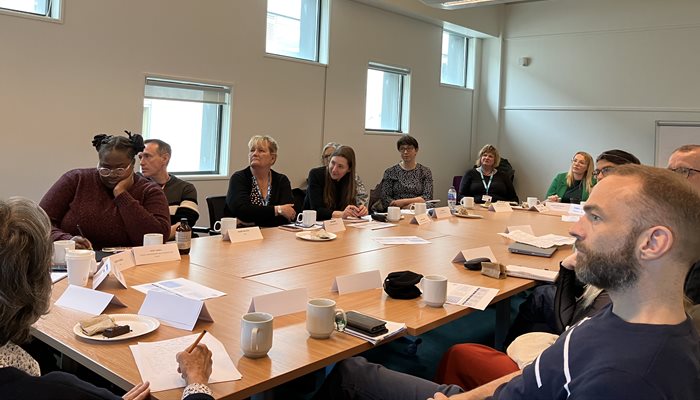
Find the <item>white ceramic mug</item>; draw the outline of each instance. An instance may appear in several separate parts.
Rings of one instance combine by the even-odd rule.
[[[538,203],[539,205],[539,201],[537,197],[527,197],[527,204],[529,208],[535,207]]]
[[[243,314],[241,322],[241,348],[245,356],[251,358],[259,358],[263,357],[268,353],[272,346],[273,334],[273,317],[270,313],[256,312]]]
[[[417,215],[426,214],[427,210],[427,206],[426,203],[415,203],[411,204],[410,209],[414,211],[415,215]]]
[[[69,284],[80,286],[86,286],[91,272],[93,271],[93,264],[96,268],[95,252],[91,250],[67,250],[65,257]]]
[[[336,302],[332,300],[320,298],[318,299],[312,299],[308,301],[307,305],[306,328],[312,338],[321,339],[326,339],[330,337],[332,333],[336,328],[336,323],[338,322],[345,326],[347,322],[347,318],[345,312],[341,309],[336,309]]]
[[[466,208],[473,209],[474,207],[475,202],[473,197],[463,197],[460,201],[460,205]]]
[[[159,233],[148,233],[143,235],[143,246],[162,245],[163,243],[163,235]]]
[[[237,218],[225,217],[220,220],[215,222],[214,225],[213,230],[218,233],[226,233],[230,229],[237,229]]]
[[[54,242],[53,243],[54,252],[53,257],[53,263],[56,264],[62,265],[66,263],[65,258],[66,251],[75,249],[75,242],[71,240],[59,240]]]
[[[316,222],[317,214],[316,210],[303,210],[303,212],[297,215],[296,223],[302,226],[308,228],[314,226]]]
[[[387,220],[391,222],[395,222],[399,221],[401,216],[401,212],[400,207],[390,206],[387,210]]]
[[[427,305],[431,307],[442,307],[446,300],[447,292],[447,278],[440,275],[427,275],[422,278],[421,283],[423,291],[422,297]]]

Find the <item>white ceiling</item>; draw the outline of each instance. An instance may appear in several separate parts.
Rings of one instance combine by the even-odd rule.
[[[431,7],[443,9],[447,10],[451,10],[474,7],[494,5],[500,4],[513,3],[537,1],[541,0],[418,0],[421,2]]]

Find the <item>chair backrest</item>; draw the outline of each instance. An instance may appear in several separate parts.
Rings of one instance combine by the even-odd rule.
[[[459,194],[461,181],[463,177],[460,175],[455,175],[457,176],[453,176],[452,186],[453,186]]]
[[[226,196],[207,196],[206,199],[209,215],[209,229],[213,231],[215,222],[221,220],[221,218],[225,216],[224,212],[226,204]]]
[[[293,191],[292,192],[294,203],[294,208],[297,213],[301,213],[303,210],[304,206],[304,202],[306,194],[306,190],[304,190],[300,188],[295,188],[291,190]]]
[[[383,179],[375,187],[375,188],[370,190],[369,199],[367,204],[370,212],[381,212],[385,211],[383,205],[381,201],[381,196],[382,194],[381,191]]]

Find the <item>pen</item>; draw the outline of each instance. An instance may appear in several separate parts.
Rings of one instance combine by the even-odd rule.
[[[203,330],[197,338],[194,343],[191,344],[186,350],[187,353],[191,353],[191,352],[199,343],[207,331],[205,330]]]

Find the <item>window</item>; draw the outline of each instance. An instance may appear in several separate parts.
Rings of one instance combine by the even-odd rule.
[[[328,12],[328,0],[267,0],[266,52],[273,54],[316,62],[327,62]]]
[[[366,102],[365,129],[369,131],[407,133],[409,116],[410,70],[374,63],[370,63],[368,68]]]
[[[23,16],[33,18],[46,18],[59,21],[61,20],[61,0],[0,0],[0,12],[18,16]]]
[[[189,175],[227,175],[227,156],[228,142],[231,87],[150,77],[147,76],[145,85],[143,121],[143,133],[145,138],[155,138],[163,140],[171,145],[174,153],[168,168],[171,173]]]
[[[443,31],[442,40],[441,75],[441,83],[455,86],[466,87],[467,43],[467,37],[448,31]]]

